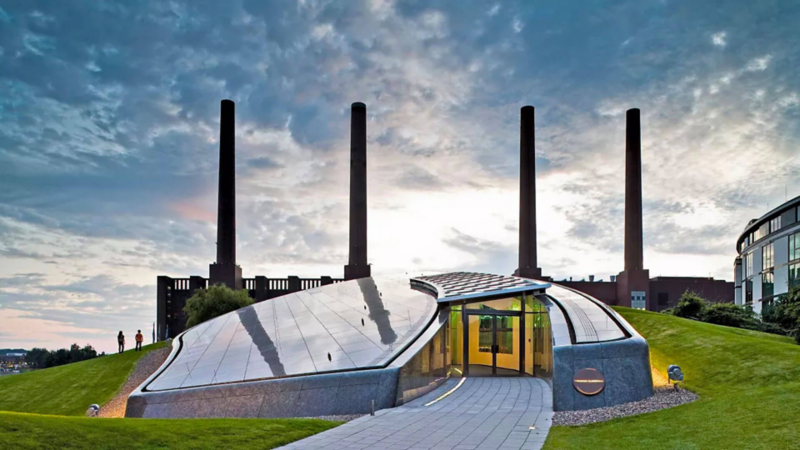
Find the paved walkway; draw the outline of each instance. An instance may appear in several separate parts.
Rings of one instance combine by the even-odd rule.
[[[424,406],[456,385],[459,379],[451,380],[432,392],[401,407],[381,410],[374,416],[365,416],[330,430],[293,443],[282,448],[291,449],[456,449],[540,449],[545,441],[553,417],[551,388],[543,380],[529,377],[477,377],[467,379],[457,390],[430,406]]]

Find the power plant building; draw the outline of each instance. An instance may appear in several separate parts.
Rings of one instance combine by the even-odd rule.
[[[367,111],[363,102],[351,106],[349,259],[342,279],[243,278],[235,255],[234,104],[223,100],[221,112],[217,261],[210,266],[210,277],[158,278],[158,338],[174,337],[172,351],[164,365],[129,396],[126,417],[302,417],[360,413],[402,405],[438,387],[448,379],[469,376],[526,376],[542,378],[551,387],[554,410],[582,410],[642,400],[654,394],[647,341],[607,304],[654,309],[653,286],[716,283],[712,280],[688,278],[650,279],[643,262],[640,120],[638,108],[627,112],[625,247],[624,269],[613,283],[552,282],[537,265],[534,107],[526,106],[520,112],[520,207],[519,264],[513,276],[468,272],[458,272],[412,277],[373,277],[367,259]],[[195,289],[218,283],[247,290],[257,303],[184,330],[183,304]]]

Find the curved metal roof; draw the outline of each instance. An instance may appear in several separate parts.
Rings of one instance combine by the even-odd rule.
[[[408,279],[381,279],[365,278],[320,287],[287,295],[249,306],[213,319],[188,330],[179,337],[180,348],[167,367],[146,386],[146,390],[153,391],[195,387],[199,386],[349,370],[385,367],[421,334],[435,316],[437,306],[432,296],[412,289]]]

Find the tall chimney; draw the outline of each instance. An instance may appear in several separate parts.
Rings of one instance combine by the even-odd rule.
[[[617,296],[615,304],[628,307],[653,309],[649,286],[649,271],[643,268],[642,181],[640,110],[635,108],[627,110],[626,117],[626,136],[625,211],[624,270],[616,277],[616,286]]]
[[[351,151],[350,174],[350,204],[349,255],[349,264],[344,267],[345,279],[349,280],[368,277],[371,275],[370,267],[367,263],[367,171],[366,158],[367,136],[367,123],[366,104],[357,101],[351,105]]]
[[[217,236],[217,252],[216,263],[210,266],[210,284],[223,284],[233,289],[242,289],[241,268],[236,263],[235,186],[235,103],[230,100],[221,100],[219,161],[218,207]]]
[[[636,108],[627,110],[626,117],[626,183],[625,206],[625,242],[624,246],[625,260],[624,266],[625,270],[643,270],[643,242],[642,219],[641,147],[640,110]]]
[[[521,110],[520,145],[520,184],[519,237],[519,265],[515,275],[528,278],[541,278],[541,270],[537,265],[536,203],[535,162],[535,139],[534,106],[524,106]]]

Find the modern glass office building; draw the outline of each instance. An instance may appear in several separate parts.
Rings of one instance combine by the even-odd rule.
[[[788,292],[791,287],[800,286],[800,197],[796,197],[772,210],[761,217],[750,221],[736,243],[738,255],[734,263],[735,301],[737,305],[751,305],[754,311],[761,313],[763,305],[772,303],[776,297]]]
[[[297,292],[237,310],[187,330],[173,341],[173,350],[164,365],[128,398],[127,417],[295,417],[358,413],[401,405],[434,389],[450,377],[491,376],[533,376],[545,379],[552,386],[555,410],[583,409],[638,400],[653,394],[647,344],[625,320],[596,299],[563,287],[520,277],[461,272],[406,279],[362,278]],[[604,374],[604,389],[595,395],[584,395],[573,386],[575,372],[589,368]]]

